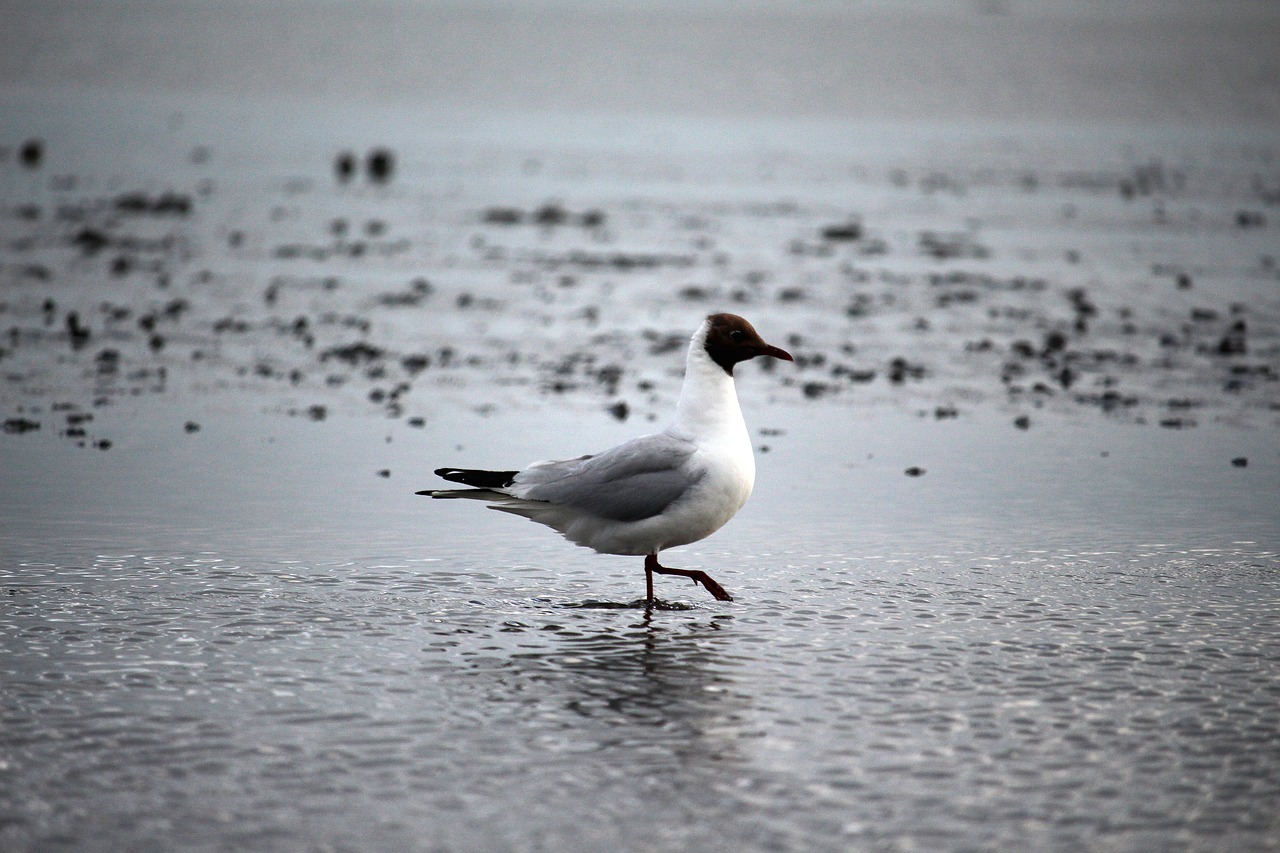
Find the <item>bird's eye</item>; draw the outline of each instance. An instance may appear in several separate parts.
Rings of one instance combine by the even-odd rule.
[[[728,336],[730,340],[736,343],[739,343],[743,341],[745,337],[744,333],[740,330],[735,329],[735,330],[730,331]]]

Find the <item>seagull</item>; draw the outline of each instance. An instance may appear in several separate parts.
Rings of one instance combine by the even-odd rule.
[[[653,574],[686,576],[722,602],[733,598],[704,571],[666,567],[657,562],[660,551],[703,539],[722,527],[743,507],[753,488],[756,471],[753,450],[737,397],[733,374],[736,364],[762,355],[793,362],[790,353],[766,343],[748,321],[732,313],[710,314],[691,338],[674,422],[663,431],[638,437],[603,452],[564,460],[536,462],[520,470],[497,471],[440,467],[434,474],[471,489],[426,490],[415,493],[438,499],[471,499],[489,502],[489,508],[522,516],[554,529],[572,542],[604,554],[644,556],[648,607],[654,605]]]

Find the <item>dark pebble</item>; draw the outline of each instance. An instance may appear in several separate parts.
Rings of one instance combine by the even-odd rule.
[[[907,467],[904,472],[907,476],[914,477],[918,477],[925,474],[926,470],[918,466]]]
[[[860,240],[863,235],[862,223],[854,222],[828,226],[822,229],[821,234],[822,239],[831,242],[854,241]]]
[[[1029,416],[1025,415],[1021,415],[1014,419],[1014,426],[1021,430],[1028,430],[1031,424],[1031,420]]]
[[[4,421],[3,428],[4,432],[8,434],[21,434],[40,429],[40,423],[24,418],[12,418]]]
[[[1237,457],[1232,459],[1232,465],[1235,467],[1241,467],[1239,468],[1247,467],[1248,463],[1247,457]]]
[[[32,139],[23,143],[19,151],[19,159],[23,166],[29,168],[34,169],[39,167],[43,159],[44,150],[42,141],[37,139]]]
[[[391,474],[390,469],[381,469],[377,472],[377,476],[384,478],[390,478]]]
[[[1258,211],[1247,211],[1243,210],[1237,212],[1235,218],[1235,224],[1241,228],[1262,227],[1266,225],[1266,219],[1264,214]]]
[[[340,182],[347,182],[353,177],[356,166],[356,160],[355,155],[350,152],[341,152],[336,157],[334,166],[336,175]]]
[[[628,404],[624,401],[620,401],[608,407],[607,411],[619,421],[625,421],[629,415],[630,412]]]
[[[496,207],[485,210],[482,215],[482,221],[488,224],[505,225],[514,225],[519,224],[523,217],[522,211],[514,208],[508,208]]]
[[[187,434],[198,432],[201,428],[198,423],[189,420],[184,425],[184,430]]]
[[[356,342],[348,345],[331,347],[321,353],[320,358],[321,362],[336,359],[354,366],[371,362],[382,358],[385,352],[381,349],[363,342]]]
[[[567,220],[568,216],[567,212],[561,207],[555,204],[547,204],[535,211],[534,216],[535,223],[546,226],[550,226],[561,225]]]
[[[376,148],[369,152],[366,161],[366,169],[369,179],[377,183],[385,183],[391,178],[395,165],[395,156],[390,150],[383,148]]]
[[[828,384],[821,382],[809,382],[803,386],[802,391],[807,398],[814,399],[820,398],[830,392],[833,389]]]
[[[98,252],[110,242],[109,238],[101,231],[93,228],[86,227],[78,232],[72,239],[72,243],[80,248],[84,256],[90,256]]]

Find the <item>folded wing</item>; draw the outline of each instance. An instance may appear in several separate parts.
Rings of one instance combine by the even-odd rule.
[[[694,462],[695,446],[690,442],[667,433],[657,433],[632,440],[600,454],[567,460],[536,463],[521,471],[504,491],[520,499],[546,502],[615,521],[639,521],[659,514],[682,497],[700,481],[705,472]]]

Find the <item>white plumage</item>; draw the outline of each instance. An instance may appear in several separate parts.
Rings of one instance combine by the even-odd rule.
[[[488,471],[446,468],[435,471],[439,476],[477,488],[418,492],[436,498],[466,498],[486,501],[494,509],[520,515],[557,530],[574,543],[608,554],[645,556],[648,600],[653,602],[652,573],[688,576],[723,601],[731,597],[703,572],[659,566],[656,555],[663,550],[697,541],[718,530],[743,507],[753,488],[755,476],[754,454],[734,386],[733,366],[761,354],[792,361],[789,353],[765,343],[745,319],[728,313],[709,316],[690,340],[684,380],[674,422],[665,430],[633,439],[602,453],[565,460],[536,462],[518,471]]]

